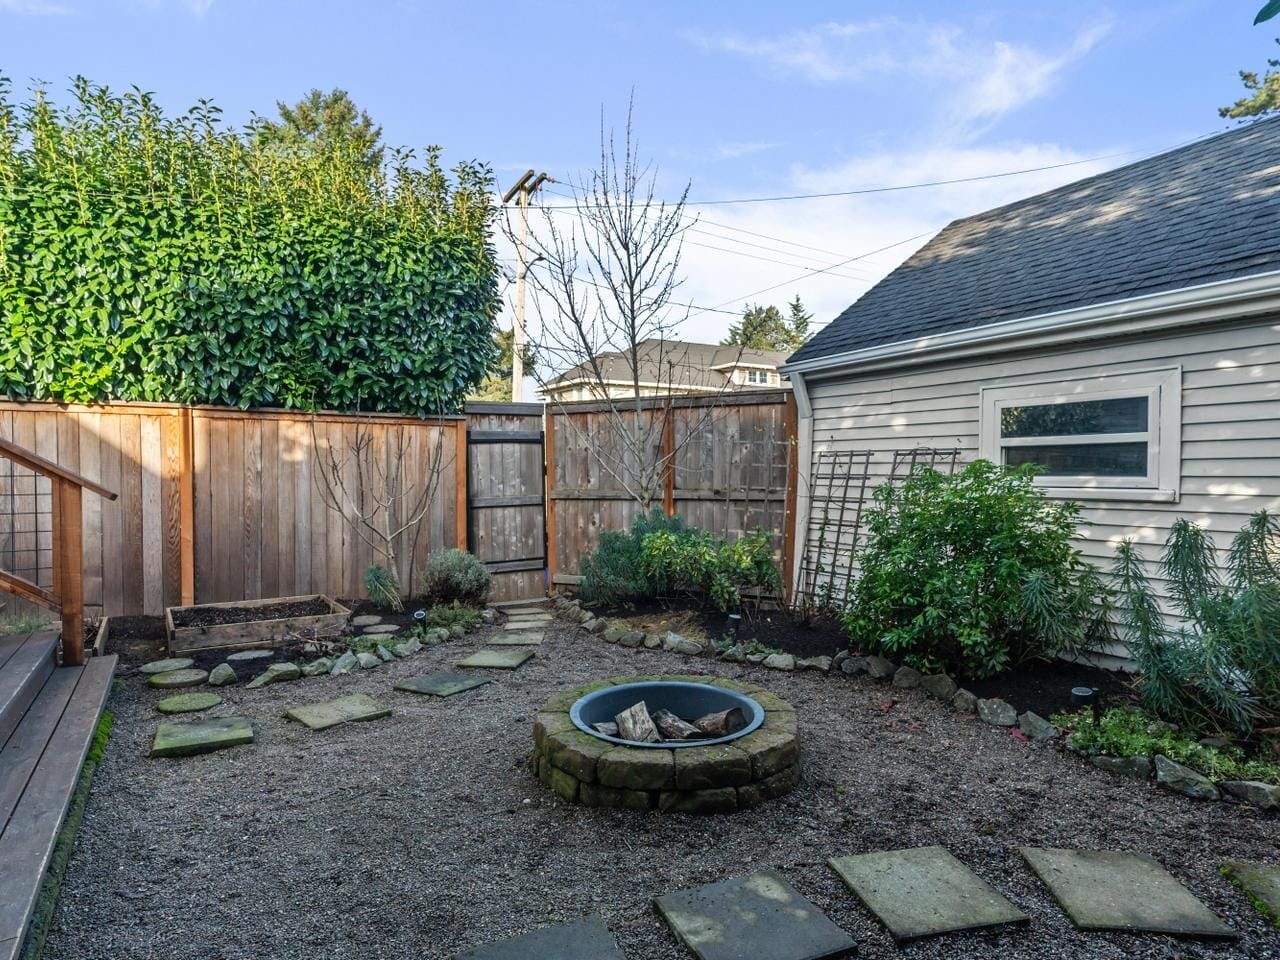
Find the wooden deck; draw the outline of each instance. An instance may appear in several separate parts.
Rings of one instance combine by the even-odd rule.
[[[21,636],[0,637],[0,865],[0,960],[12,960],[21,952],[35,904],[64,818],[108,694],[116,660],[114,656],[90,659],[84,666],[56,667],[57,633],[38,633]]]

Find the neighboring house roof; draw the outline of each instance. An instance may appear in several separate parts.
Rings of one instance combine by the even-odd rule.
[[[640,383],[659,383],[676,387],[718,389],[724,386],[729,371],[737,366],[777,368],[787,357],[786,352],[745,349],[739,347],[655,339],[642,340],[637,346]],[[603,380],[623,383],[632,381],[631,357],[620,350],[598,354],[597,360]],[[546,384],[549,389],[583,380],[594,381],[597,376],[589,363],[584,362],[565,371]]]
[[[1272,271],[1280,269],[1280,118],[1262,121],[987,212],[951,223],[790,357],[789,363],[818,359],[865,348]]]

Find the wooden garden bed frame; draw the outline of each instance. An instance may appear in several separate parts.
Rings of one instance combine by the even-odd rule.
[[[175,655],[215,649],[245,649],[273,645],[275,641],[286,636],[311,638],[340,636],[348,627],[352,611],[324,594],[306,595],[170,607],[165,610],[165,626],[170,654]],[[251,620],[229,623],[183,626],[175,626],[174,613],[203,609],[264,607],[318,600],[328,603],[330,613],[263,620]]]

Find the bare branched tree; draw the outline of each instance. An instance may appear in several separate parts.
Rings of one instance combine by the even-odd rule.
[[[350,529],[373,550],[375,560],[394,575],[403,595],[414,584],[415,560],[430,508],[438,493],[444,469],[453,463],[444,441],[447,428],[442,421],[437,427],[425,453],[426,463],[420,470],[411,432],[402,424],[381,425],[371,418],[358,418],[351,437],[338,447],[327,437],[319,437],[314,416],[311,421],[312,450],[319,480],[317,486],[326,505],[338,512]],[[397,547],[403,540],[407,541],[403,554]]]
[[[567,372],[585,384],[587,397],[602,403],[606,437],[588,436],[578,418],[562,418],[576,441],[589,448],[607,474],[646,510],[662,497],[663,478],[681,445],[696,434],[696,429],[683,430],[675,444],[662,441],[673,398],[691,393],[716,394],[731,387],[727,380],[715,385],[706,371],[689,360],[685,345],[672,338],[690,308],[674,298],[682,282],[679,270],[684,232],[697,221],[686,217],[687,185],[674,203],[657,198],[657,168],[638,157],[631,102],[621,144],[601,119],[599,166],[572,186],[572,210],[564,217],[565,210],[542,210],[542,222],[530,233],[527,276],[541,328],[529,337],[541,361],[534,373],[542,386]],[[563,410],[563,402],[554,391],[548,393],[549,402]],[[700,407],[702,418],[710,419],[714,404]],[[515,243],[515,231],[508,224],[508,234]]]

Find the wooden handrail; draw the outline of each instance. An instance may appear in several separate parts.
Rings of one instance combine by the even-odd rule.
[[[53,528],[53,587],[52,592],[15,574],[0,570],[0,589],[59,613],[62,621],[63,663],[70,665],[81,665],[84,654],[83,595],[82,490],[88,490],[110,501],[117,500],[118,494],[29,450],[0,438],[0,455],[41,475],[48,477],[51,483]]]

